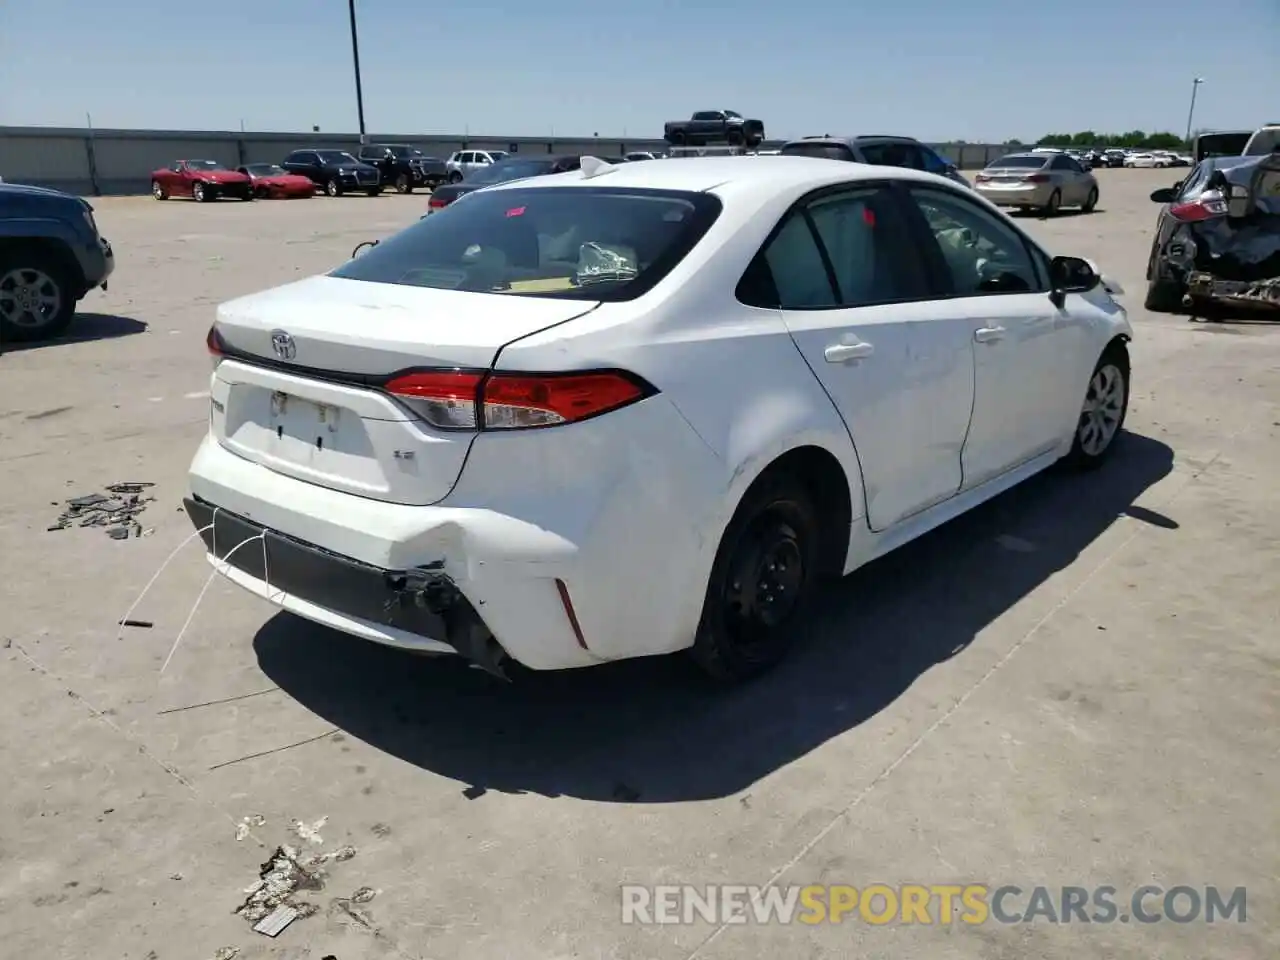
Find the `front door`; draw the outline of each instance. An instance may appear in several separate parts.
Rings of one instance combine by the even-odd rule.
[[[1050,300],[1047,262],[1008,222],[962,192],[913,184],[907,189],[923,216],[923,226],[936,242],[927,252],[950,284],[949,296],[933,305],[939,314],[966,325],[975,350],[973,413],[962,455],[964,489],[976,486],[1055,448],[1069,429],[1081,401],[1077,372],[1086,337],[1084,320]]]
[[[867,522],[877,532],[954,495],[961,488],[961,453],[973,398],[973,347],[968,324],[938,317],[932,309],[930,280],[909,243],[897,197],[885,186],[862,182],[822,192],[792,212],[763,255],[775,284],[784,322],[805,359],[838,410],[854,442],[863,474]]]

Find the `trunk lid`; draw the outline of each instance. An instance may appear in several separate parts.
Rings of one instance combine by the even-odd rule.
[[[388,375],[411,368],[491,368],[500,349],[507,343],[590,312],[598,303],[463,292],[319,276],[230,302],[218,308],[216,327],[230,357],[218,363],[212,386],[214,436],[227,450],[282,474],[332,489],[395,503],[427,505],[446,497],[459,476],[475,433],[434,429],[379,388]]]

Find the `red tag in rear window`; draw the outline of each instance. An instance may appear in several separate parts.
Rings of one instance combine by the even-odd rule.
[[[517,217],[523,215],[527,207],[521,206],[519,207],[513,208],[506,211],[506,217]]]
[[[865,223],[869,226],[874,227],[876,224],[876,219],[874,211],[871,208],[863,207],[863,218]]]

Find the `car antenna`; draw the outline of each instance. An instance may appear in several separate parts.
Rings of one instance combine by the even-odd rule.
[[[590,179],[607,173],[615,169],[615,165],[611,164],[600,158],[592,156],[583,156],[580,160],[580,168],[583,174],[583,179]]]

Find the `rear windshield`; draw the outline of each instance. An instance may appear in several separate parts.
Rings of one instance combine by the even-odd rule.
[[[1195,160],[1201,160],[1211,157],[1232,156],[1241,155],[1252,136],[1252,132],[1226,132],[1218,133],[1201,134],[1195,141]]]
[[[791,155],[830,159],[844,161],[855,161],[855,156],[847,145],[835,143],[795,143],[783,145],[780,155]]]
[[[1051,155],[1044,154],[1042,155],[1024,156],[1013,155],[1004,157],[988,164],[988,169],[997,168],[1026,168],[1031,169],[1043,167]]]
[[[590,300],[628,300],[641,295],[671,271],[703,236],[719,214],[722,205],[714,195],[693,192],[599,187],[517,187],[478,191],[414,224],[333,271],[330,276],[354,280],[467,291]]]
[[[554,161],[503,161],[491,165],[473,175],[469,179],[470,184],[494,184],[522,178],[547,174],[553,171]]]

